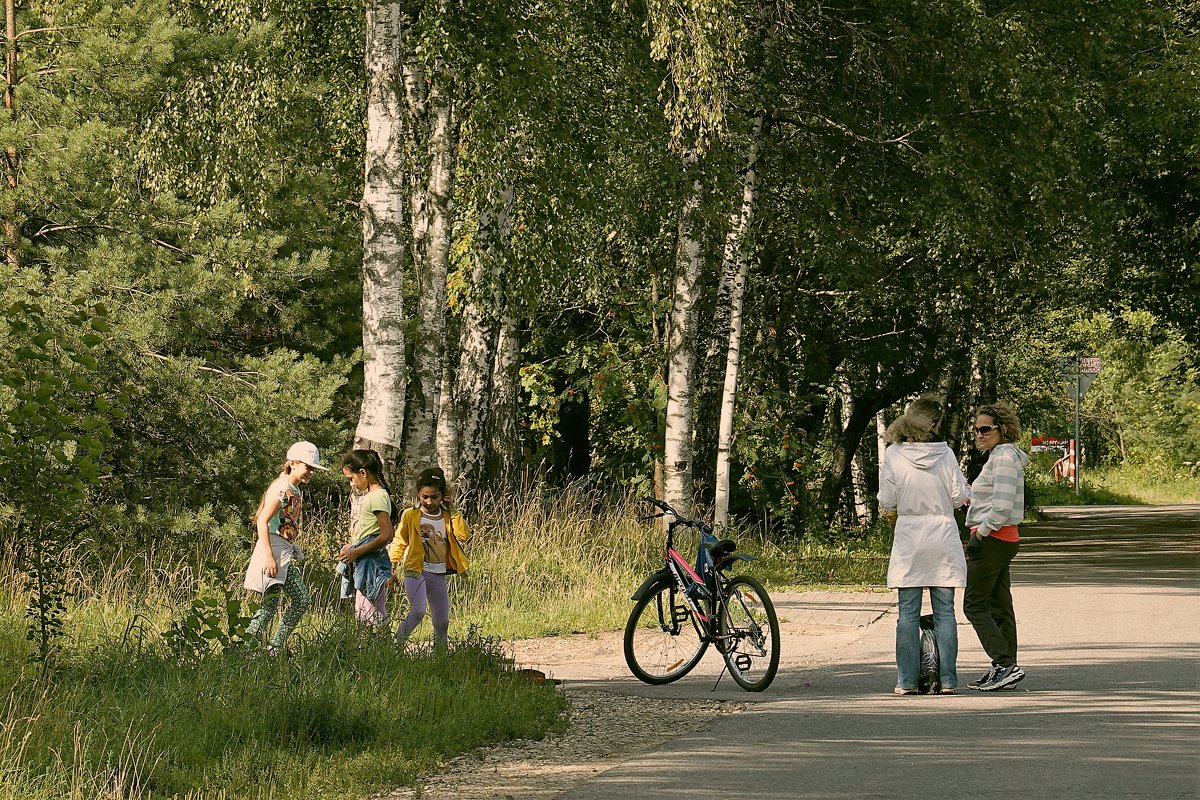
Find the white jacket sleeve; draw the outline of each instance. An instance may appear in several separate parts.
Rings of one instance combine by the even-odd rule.
[[[885,450],[881,465],[880,486],[877,497],[881,509],[885,511],[897,511],[897,484],[889,448]]]

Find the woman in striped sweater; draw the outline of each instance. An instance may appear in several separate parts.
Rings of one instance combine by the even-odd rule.
[[[968,683],[969,688],[987,691],[1009,688],[1024,678],[1025,673],[1017,663],[1017,629],[1011,591],[1010,564],[1019,549],[1018,526],[1024,517],[1024,470],[1030,457],[1014,443],[1021,437],[1021,423],[1008,403],[996,402],[979,407],[974,423],[975,445],[990,455],[972,486],[966,521],[971,533],[966,547],[967,577],[964,595],[964,613],[974,628],[983,648],[992,661],[992,668],[978,680]]]

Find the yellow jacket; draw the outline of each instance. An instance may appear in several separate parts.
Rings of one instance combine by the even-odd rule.
[[[402,569],[405,576],[412,577],[420,575],[424,566],[423,544],[420,532],[421,510],[415,507],[404,510],[393,541],[389,547],[389,554],[394,568]],[[443,511],[447,534],[447,553],[446,560],[447,574],[463,574],[468,569],[469,563],[462,546],[470,539],[470,530],[459,512]]]

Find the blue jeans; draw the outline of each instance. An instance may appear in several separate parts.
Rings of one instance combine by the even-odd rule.
[[[899,604],[896,634],[897,687],[904,689],[917,689],[920,670],[920,619],[925,588],[920,587],[899,588]],[[957,688],[956,662],[958,645],[954,603],[954,588],[928,587],[931,596],[936,638],[940,655],[941,685],[944,689]]]

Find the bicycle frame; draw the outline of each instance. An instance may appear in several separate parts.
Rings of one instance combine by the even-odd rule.
[[[637,599],[665,573],[670,574],[679,593],[691,609],[701,625],[701,636],[704,641],[717,644],[719,637],[715,631],[715,623],[724,600],[723,582],[721,572],[714,562],[709,548],[720,541],[704,523],[694,523],[700,533],[700,542],[694,567],[674,546],[675,528],[682,523],[676,519],[668,523],[665,545],[664,568],[649,576],[633,597]],[[711,580],[701,573],[711,573]],[[738,554],[737,558],[747,558]]]
[[[625,627],[624,644],[626,660],[635,676],[644,682],[660,686],[685,676],[700,662],[707,647],[713,644],[725,660],[726,670],[741,687],[749,691],[761,691],[769,686],[779,665],[779,627],[774,607],[764,587],[751,576],[732,574],[731,568],[738,560],[750,560],[754,557],[737,553],[734,541],[719,539],[705,522],[681,516],[663,501],[649,500],[661,512],[650,517],[667,518],[662,567],[646,578],[633,595],[634,605]],[[700,537],[694,566],[675,546],[676,528],[680,526],[697,529]]]

